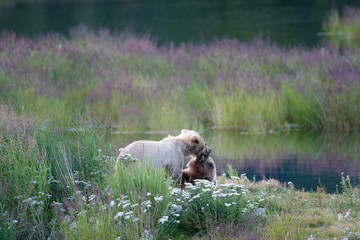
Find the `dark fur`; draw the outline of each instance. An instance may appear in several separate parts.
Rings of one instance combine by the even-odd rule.
[[[200,161],[196,158],[194,157],[188,162],[187,167],[187,168],[182,170],[182,182],[185,183],[190,183],[194,184],[195,182],[194,181],[198,179],[203,179],[211,181],[213,181],[216,186],[216,166],[212,158],[208,156],[205,160],[206,161]]]

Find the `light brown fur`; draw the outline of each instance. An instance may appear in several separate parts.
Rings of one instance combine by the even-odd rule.
[[[214,183],[216,186],[217,180],[216,171],[216,167],[215,163],[211,157],[207,157],[203,162],[201,162],[195,157],[193,157],[187,164],[187,168],[182,170],[183,182],[184,183],[188,182],[189,183],[193,183],[194,185],[194,181],[198,179],[204,179]]]

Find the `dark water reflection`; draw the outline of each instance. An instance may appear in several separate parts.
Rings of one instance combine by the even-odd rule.
[[[230,165],[240,173],[246,173],[249,179],[255,176],[259,181],[262,177],[279,179],[282,183],[292,181],[297,189],[316,190],[317,186],[321,185],[326,187],[327,192],[334,192],[341,179],[341,174],[343,171],[345,177],[348,174],[353,181],[359,182],[360,178],[360,135],[350,135],[342,136],[330,134],[321,134],[314,132],[297,132],[266,134],[245,134],[241,132],[231,130],[227,131],[218,131],[200,133],[213,150],[212,155],[216,163],[219,175],[227,169],[227,165]],[[124,146],[128,143],[136,140],[143,139],[159,140],[167,136],[167,132],[157,134],[111,134],[114,146]]]
[[[302,44],[313,46],[318,43],[317,32],[321,31],[321,24],[327,17],[331,9],[336,8],[341,11],[344,5],[359,6],[360,2],[356,0],[303,0],[299,1],[289,0],[185,0],[178,1],[158,0],[137,1],[119,0],[38,0],[34,1],[20,0],[0,0],[0,31],[5,29],[14,31],[19,34],[32,35],[54,31],[67,34],[70,28],[82,23],[93,29],[104,27],[113,30],[122,31],[126,28],[130,28],[136,33],[145,33],[149,32],[158,39],[160,43],[202,42],[224,37],[236,38],[246,42],[251,40],[260,33],[265,34],[269,33],[272,40],[283,46]]]

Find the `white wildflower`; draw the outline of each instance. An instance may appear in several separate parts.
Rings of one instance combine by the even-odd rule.
[[[164,223],[168,221],[169,217],[167,216],[162,216],[164,217],[160,218],[158,222],[160,223]]]
[[[118,212],[114,217],[115,220],[120,217],[124,215],[124,213],[122,212]]]
[[[112,208],[115,204],[116,203],[112,200],[110,203],[110,205]]]
[[[254,214],[258,216],[265,216],[265,208],[257,208],[259,209],[254,209]]]
[[[211,191],[211,189],[209,188],[203,188],[202,191],[205,192]]]
[[[42,201],[38,201],[34,200],[38,197],[31,197],[22,201],[28,203],[32,206],[37,205],[42,205],[45,203]]]
[[[344,218],[346,218],[350,215],[351,209],[349,209],[349,211],[345,214]]]
[[[225,203],[225,206],[228,207],[232,205],[231,203]]]
[[[193,197],[192,199],[200,198],[200,194],[198,194],[194,196]]]
[[[185,183],[185,188],[189,190],[196,190],[197,188],[198,187],[190,183]]]
[[[191,196],[189,192],[187,191],[183,191],[183,193],[182,194],[185,199],[190,199]]]
[[[208,180],[202,179],[198,179],[196,180],[195,181],[195,185],[199,187],[212,187],[215,185]]]
[[[172,204],[171,207],[174,211],[175,212],[177,213],[181,211],[182,210],[182,206],[180,205]]]
[[[95,199],[96,195],[94,194],[93,194],[89,197],[89,201],[91,201]]]
[[[158,193],[154,198],[156,202],[159,202],[163,200],[163,196],[159,196]]]
[[[181,193],[181,189],[179,188],[174,188],[171,193],[171,195],[173,195]]]
[[[53,204],[53,205],[58,206],[62,206],[64,204],[59,202],[54,201]]]
[[[143,204],[140,205],[145,205],[147,207],[151,207],[151,202],[152,201],[148,200],[141,203]]]

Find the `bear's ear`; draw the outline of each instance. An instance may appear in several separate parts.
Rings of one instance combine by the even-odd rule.
[[[199,140],[197,136],[195,135],[193,135],[191,139],[193,143],[198,144],[199,144]]]
[[[189,130],[183,129],[181,132],[181,134],[186,134],[188,131]]]

